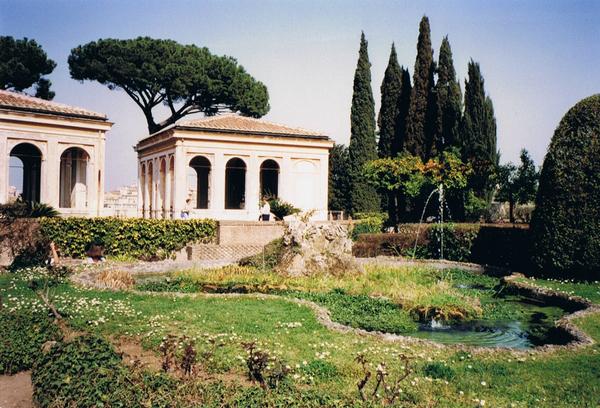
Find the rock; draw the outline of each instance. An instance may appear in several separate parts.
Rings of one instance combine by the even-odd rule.
[[[308,276],[318,274],[326,274],[338,276],[363,270],[352,255],[352,243],[347,225],[336,223],[318,223],[310,222],[307,217],[289,217],[287,223],[283,238],[283,252],[278,268],[279,272],[292,276]]]

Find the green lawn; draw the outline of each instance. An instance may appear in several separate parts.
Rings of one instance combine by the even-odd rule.
[[[334,332],[322,327],[310,309],[284,299],[263,299],[256,295],[228,298],[208,297],[203,295],[179,297],[167,293],[148,295],[80,289],[66,283],[60,283],[52,289],[55,303],[66,316],[71,327],[115,338],[121,336],[141,341],[145,347],[158,353],[159,345],[166,334],[184,334],[196,339],[200,351],[209,349],[217,337],[222,345],[217,348],[210,361],[200,361],[205,369],[216,376],[244,378],[246,371],[241,341],[257,341],[272,354],[280,356],[291,369],[290,378],[292,386],[298,390],[331,396],[346,404],[359,401],[356,384],[362,377],[359,365],[354,361],[357,354],[364,353],[371,364],[386,363],[392,377],[401,370],[396,356],[400,353],[408,354],[414,371],[402,384],[402,392],[399,401],[402,406],[471,407],[485,402],[485,406],[499,407],[594,407],[600,405],[600,348],[597,344],[580,350],[548,354],[536,353],[516,354],[508,350],[475,353],[452,347],[438,349],[427,345],[407,343],[393,343],[374,338]],[[302,290],[306,293],[327,293],[332,289],[339,288],[358,295],[372,294],[371,289],[379,287],[380,294],[398,300],[402,290],[398,287],[392,289],[388,283],[402,271],[378,269],[373,278],[331,282],[318,281],[295,286],[287,282],[275,284],[285,285],[287,290]],[[3,300],[2,315],[45,313],[44,307],[27,286],[28,275],[0,275],[0,294]],[[412,269],[406,273],[425,276],[418,278],[435,286],[440,278],[457,282],[488,278],[473,277],[465,272],[453,271],[445,277],[435,276],[437,272]],[[578,324],[600,342],[600,315],[579,319]],[[17,344],[19,339],[11,338],[9,334],[0,344],[4,351],[9,343]],[[479,292],[457,292],[467,302]],[[12,333],[7,326],[0,327],[1,333]],[[236,393],[245,387],[235,387],[226,392]],[[0,350],[0,359],[11,357]]]

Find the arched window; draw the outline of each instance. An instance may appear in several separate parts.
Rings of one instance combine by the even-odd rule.
[[[160,217],[166,217],[166,207],[167,209],[166,200],[167,200],[166,195],[166,159],[160,159],[159,166],[159,178],[158,182],[159,184],[159,202],[157,205],[160,212]]]
[[[280,171],[279,166],[276,161],[269,159],[264,161],[261,165],[260,170],[260,186],[261,198],[278,198],[279,169]]]
[[[232,158],[226,163],[225,186],[225,209],[245,209],[246,171],[246,164],[241,158]]]
[[[154,206],[154,184],[153,179],[154,175],[153,170],[153,162],[150,160],[147,167],[146,187],[146,191],[148,199],[148,205],[147,207],[149,218],[154,218],[155,214],[153,214],[155,209]]]
[[[74,147],[65,150],[61,156],[60,163],[60,195],[59,206],[62,208],[86,208],[88,204],[87,199],[88,182],[87,181],[87,168],[89,157],[87,153],[81,148]]]
[[[210,183],[211,163],[206,157],[200,156],[196,156],[190,161],[189,166],[194,171],[191,171],[188,185],[189,191],[192,196],[192,204],[193,208],[202,209],[209,209],[210,191]]]
[[[10,152],[9,173],[9,181],[12,191],[8,192],[14,194],[15,199],[20,196],[27,201],[40,202],[41,178],[41,167],[42,155],[39,149],[34,145],[27,143],[21,143],[14,147]]]

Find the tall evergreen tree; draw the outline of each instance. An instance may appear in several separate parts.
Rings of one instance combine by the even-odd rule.
[[[430,148],[435,129],[435,109],[434,86],[434,77],[435,65],[433,59],[433,52],[431,44],[429,19],[424,15],[420,23],[417,47],[417,54],[414,71],[412,91],[407,122],[405,148],[411,154],[420,156],[423,160],[427,160],[430,155]]]
[[[329,155],[329,186],[328,209],[336,211],[350,211],[350,194],[348,169],[349,161],[348,147],[342,144],[335,143]]]
[[[362,212],[379,211],[379,197],[375,188],[364,180],[363,173],[363,167],[366,162],[377,158],[377,146],[375,132],[375,114],[374,99],[372,94],[370,64],[368,56],[368,45],[363,32],[361,37],[358,62],[354,77],[353,94],[351,110],[351,133],[349,149],[349,161],[351,209],[353,213]]]
[[[393,157],[398,153],[398,146],[396,136],[396,130],[397,118],[399,113],[402,82],[402,69],[398,63],[397,56],[394,44],[392,44],[391,51],[388,63],[381,86],[381,105],[377,122],[379,130],[378,154],[380,158]]]
[[[462,95],[459,82],[457,81],[450,44],[447,35],[442,41],[440,49],[437,71],[438,74],[435,88],[436,92],[436,123],[435,136],[430,150],[432,155],[438,154],[447,147],[455,146],[458,141],[462,111]]]
[[[402,73],[401,86],[401,90],[398,103],[398,109],[397,122],[395,128],[395,142],[398,147],[397,153],[405,150],[406,138],[406,126],[408,118],[412,89],[410,74],[408,68],[401,67]]]
[[[460,143],[459,143],[464,160],[472,163],[474,174],[471,180],[471,186],[476,194],[480,197],[490,201],[494,174],[498,165],[499,155],[497,149],[496,123],[492,101],[485,93],[484,83],[479,64],[471,60],[468,66],[468,78],[465,84],[465,107],[463,121],[461,127]]]
[[[398,63],[397,56],[394,44],[392,44],[388,65],[386,69],[381,87],[381,105],[377,122],[379,129],[378,154],[380,158],[387,158],[395,156],[399,151],[396,127],[398,120],[402,82],[402,69]],[[387,212],[390,223],[395,224],[396,208],[396,192],[383,189],[380,191],[381,209]]]

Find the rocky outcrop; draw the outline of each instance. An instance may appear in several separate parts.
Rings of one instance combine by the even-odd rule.
[[[283,252],[277,269],[282,273],[292,276],[309,276],[319,274],[327,274],[338,276],[363,270],[352,255],[352,243],[347,225],[338,223],[315,223],[301,218],[295,217],[288,220],[283,239]]]

